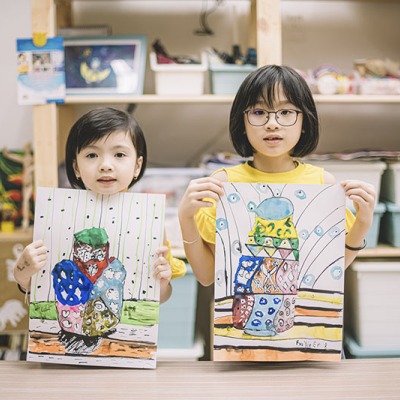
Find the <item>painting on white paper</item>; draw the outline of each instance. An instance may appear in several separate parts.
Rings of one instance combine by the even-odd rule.
[[[256,184],[244,183],[224,183],[225,195],[218,201],[216,227],[214,346],[214,361],[257,361],[340,360],[342,347],[344,268],[345,208],[344,192],[341,185]]]
[[[34,240],[42,239],[49,251],[46,267],[33,277],[30,300],[29,339],[27,360],[32,361],[87,365],[140,368],[155,368],[156,363],[159,299],[159,286],[153,275],[154,257],[163,240],[165,203],[165,196],[158,194],[119,193],[112,196],[97,195],[89,191],[68,189],[38,188],[36,197]]]

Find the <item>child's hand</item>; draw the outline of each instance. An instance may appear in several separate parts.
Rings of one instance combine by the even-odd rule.
[[[27,291],[29,291],[30,281],[32,276],[45,266],[47,259],[47,253],[48,251],[44,244],[42,240],[38,240],[25,247],[22,253],[18,259],[14,268],[14,277],[21,287]]]
[[[203,199],[209,198],[217,201],[224,193],[222,183],[220,180],[212,177],[206,177],[192,180],[189,184],[179,206],[179,213],[181,218],[193,218],[197,210],[202,207],[210,207],[214,204]]]
[[[172,277],[172,271],[171,266],[166,257],[169,251],[167,246],[163,246],[157,250],[157,254],[158,256],[154,264],[154,277],[160,280],[160,303],[165,302],[170,297],[172,292],[172,288],[170,284],[170,281]]]
[[[161,280],[162,281],[164,280],[167,285],[170,281],[172,277],[172,270],[170,265],[167,259],[166,260],[166,256],[168,252],[168,247],[166,246],[162,246],[162,247],[158,249],[157,254],[158,256],[154,263],[154,277]]]
[[[345,194],[349,199],[353,201],[354,207],[356,212],[357,220],[361,223],[368,225],[372,223],[374,212],[375,203],[376,197],[376,191],[373,185],[362,181],[354,180],[348,180],[340,182],[345,191]]]

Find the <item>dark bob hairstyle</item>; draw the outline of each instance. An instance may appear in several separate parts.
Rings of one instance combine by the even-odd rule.
[[[305,80],[292,68],[287,66],[269,65],[258,68],[258,69],[247,76],[239,88],[232,105],[230,115],[229,129],[232,143],[238,154],[244,157],[249,157],[253,155],[254,151],[245,133],[244,115],[244,111],[249,108],[254,107],[257,103],[264,102],[269,109],[272,111],[280,89],[281,88],[288,101],[302,111],[303,115],[302,133],[299,141],[293,149],[291,155],[294,157],[303,157],[311,153],[317,147],[319,139],[319,121],[314,101],[310,90]]]
[[[136,120],[124,111],[109,107],[103,107],[94,109],[80,117],[72,127],[69,134],[66,145],[65,160],[67,177],[72,187],[76,188],[85,189],[83,182],[76,177],[73,166],[79,152],[87,146],[115,132],[120,131],[129,133],[138,158],[143,156],[143,161],[141,170],[136,180],[132,180],[129,186],[130,187],[142,177],[146,168],[147,152],[146,144],[143,132]]]

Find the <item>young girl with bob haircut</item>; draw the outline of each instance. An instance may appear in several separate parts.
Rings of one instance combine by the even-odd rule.
[[[85,189],[103,195],[111,195],[121,192],[125,192],[143,177],[146,166],[147,154],[146,142],[142,130],[135,119],[125,112],[111,107],[104,107],[90,111],[77,120],[71,129],[67,140],[65,158],[67,176],[72,188]],[[14,268],[14,276],[20,289],[24,292],[29,291],[31,277],[46,265],[48,250],[40,239],[25,247]],[[169,243],[164,234],[164,243],[157,253],[157,257],[154,263],[154,276],[160,280],[160,302],[164,302],[170,297],[172,289],[169,280],[185,275],[186,267],[184,262],[171,256]]]
[[[229,130],[233,145],[238,154],[244,157],[252,157],[252,160],[237,166],[219,169],[209,177],[191,180],[179,206],[179,217],[187,258],[199,282],[206,286],[214,282],[216,200],[223,195],[222,182],[321,184],[335,184],[333,175],[321,168],[303,162],[298,159],[311,153],[316,149],[319,138],[319,122],[316,107],[308,85],[298,72],[288,66],[268,65],[256,70],[246,77],[236,95],[231,108]],[[356,211],[356,216],[346,209],[346,238],[345,263],[346,267],[353,261],[359,250],[365,247],[365,237],[372,223],[376,193],[373,185],[357,180],[345,180],[340,183],[347,197],[352,200]]]

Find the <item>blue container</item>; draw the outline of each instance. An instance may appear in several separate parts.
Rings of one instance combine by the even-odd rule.
[[[366,248],[372,248],[377,247],[378,244],[378,240],[380,231],[381,219],[384,214],[386,210],[386,204],[384,203],[377,203],[374,210],[374,215],[371,227],[370,228],[367,235],[366,240],[367,243]],[[350,209],[355,215],[355,211],[353,207],[350,207]]]
[[[227,64],[221,65],[210,65],[209,70],[210,68],[211,90],[211,94],[226,95],[235,94],[243,81],[249,73],[257,69],[257,67],[253,65],[247,64],[243,65]]]
[[[171,283],[173,289],[171,297],[168,301],[160,305],[158,339],[158,348],[163,349],[163,348],[186,349],[194,347],[196,314],[197,296],[197,281],[189,265],[187,265],[187,272],[185,276],[172,280]]]
[[[386,202],[386,212],[383,217],[382,222],[381,235],[381,239],[383,242],[388,243],[396,247],[400,247],[400,206],[390,202]]]

